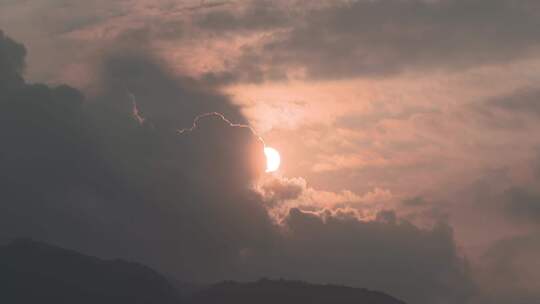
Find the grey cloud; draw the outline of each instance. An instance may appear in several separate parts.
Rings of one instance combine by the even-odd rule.
[[[264,169],[263,144],[250,128],[240,123],[245,121],[239,110],[226,97],[188,78],[169,73],[151,56],[147,54],[115,54],[106,60],[101,79],[101,95],[89,101],[77,90],[66,86],[53,88],[40,84],[22,84],[15,87],[0,86],[0,136],[2,140],[0,190],[2,209],[0,216],[0,238],[26,236],[101,256],[125,258],[143,262],[185,280],[208,281],[227,279],[252,279],[264,276],[296,278],[320,282],[342,283],[382,290],[416,303],[462,302],[469,295],[471,286],[464,261],[458,253],[449,226],[441,224],[432,229],[420,229],[388,212],[381,213],[377,221],[362,222],[343,212],[325,212],[317,214],[292,208],[283,226],[277,226],[271,220],[263,197],[251,187]],[[296,197],[300,184],[276,184],[269,189],[282,199]],[[237,118],[231,122],[223,114],[198,115],[208,111],[218,111]],[[18,73],[16,64],[12,70],[0,70],[1,74]],[[131,95],[135,96],[138,113],[135,117]]]
[[[380,0],[376,1],[341,1],[310,10],[292,23],[289,31],[278,31],[260,47],[247,50],[252,55],[245,57],[240,65],[257,63],[287,69],[293,67],[305,69],[308,77],[317,78],[338,78],[391,75],[406,70],[419,71],[437,69],[456,70],[484,64],[506,62],[535,56],[539,43],[540,7],[537,1],[525,1],[483,0],[399,1]],[[253,58],[249,62],[245,58]]]
[[[266,63],[254,49],[254,48],[248,47],[244,48],[240,57],[236,61],[232,60],[226,64],[226,68],[224,71],[214,72],[207,72],[200,76],[201,80],[211,85],[226,85],[234,83],[261,83],[265,81],[282,81],[287,79],[286,70],[281,67],[280,64],[272,65],[266,65]]]
[[[246,31],[275,30],[276,28],[285,27],[291,23],[292,19],[292,12],[278,5],[274,2],[265,0],[261,1],[250,1],[245,5],[240,7],[236,6],[235,9],[225,9],[209,11],[196,17],[195,24],[202,29],[219,32],[236,31]]]
[[[264,144],[251,128],[245,125],[239,125],[231,124],[222,114],[210,113],[197,117],[192,128],[181,133],[181,141],[196,152],[186,156],[185,162],[201,170],[203,168],[199,183],[204,184],[215,178],[220,177],[220,181],[216,184],[220,187],[233,183],[237,186],[229,186],[230,191],[250,186],[264,172],[265,166],[265,159],[263,151]],[[200,142],[200,138],[207,138],[212,140],[208,142]]]
[[[419,206],[423,206],[427,204],[426,200],[422,197],[420,196],[416,196],[418,197],[415,197],[403,200],[402,203],[403,205],[408,206],[414,207]]]
[[[25,65],[24,59],[26,55],[26,48],[21,44],[14,41],[8,37],[0,29],[0,72],[0,88],[7,86],[9,87],[21,84],[23,80],[21,76]]]
[[[483,298],[476,301],[479,303],[492,303],[497,304],[510,303],[523,304],[540,302],[540,297],[537,292],[540,280],[540,270],[537,258],[540,253],[540,236],[537,232],[531,234],[514,236],[500,240],[491,246],[482,257],[482,262],[477,273],[482,286]]]
[[[512,113],[518,113],[532,115],[536,116],[540,116],[540,89],[536,88],[523,88],[516,91],[511,94],[504,96],[497,97],[486,102],[487,107],[495,108],[506,111]]]
[[[531,169],[532,167],[534,177],[540,180],[540,151],[538,148],[537,150],[537,155],[533,161],[531,165]]]
[[[86,100],[78,90],[64,86],[56,88],[28,84],[2,89],[0,96],[0,134],[3,144],[0,160],[3,172],[0,182],[3,204],[1,237],[28,236],[101,255],[130,257],[196,279],[223,278],[232,265],[239,250],[267,241],[271,224],[263,207],[257,203],[258,196],[247,189],[250,181],[264,170],[263,145],[249,128],[232,124],[219,115],[211,115],[199,120],[194,131],[183,134],[177,133],[177,127],[191,125],[196,114],[209,110],[228,112],[239,121],[244,121],[237,108],[230,105],[227,98],[215,92],[172,78],[145,57],[126,56],[126,62],[116,58],[107,61],[112,72],[105,73],[103,95],[93,101]],[[129,98],[129,91],[137,97],[137,106],[146,121],[142,124],[133,117],[133,104]],[[2,74],[15,72],[3,69]]]
[[[505,193],[505,198],[504,209],[507,214],[514,220],[518,220],[540,224],[540,194],[535,193],[529,190],[522,188],[509,188]]]
[[[43,8],[58,18],[40,25],[54,35],[63,32],[99,28],[107,38],[114,33],[130,32],[161,42],[172,41],[199,44],[209,39],[233,38],[258,38],[252,43],[241,44],[239,58],[218,58],[224,65],[224,71],[203,71],[197,76],[211,84],[228,84],[236,82],[253,82],[287,80],[287,72],[293,69],[305,72],[307,77],[323,79],[394,75],[403,71],[459,70],[486,64],[503,63],[537,57],[539,43],[540,7],[537,1],[474,0],[404,1],[379,0],[375,1],[358,0],[354,1],[320,1],[312,2],[252,1],[232,3],[201,4],[202,10],[188,8],[172,3],[160,3],[147,8],[161,17],[150,17],[138,11],[131,11],[120,5],[89,4],[79,5],[50,5]],[[100,37],[83,43],[95,44],[101,42]],[[33,9],[30,18],[36,18]],[[115,20],[118,26],[110,26]],[[110,11],[102,9],[111,6]],[[59,38],[54,43],[62,43]]]
[[[235,123],[246,123],[246,119],[242,115],[239,108],[231,105],[230,100],[210,87],[200,83],[191,78],[176,74],[166,66],[164,62],[148,51],[138,49],[134,46],[142,40],[136,39],[123,42],[123,46],[112,52],[104,55],[104,59],[99,73],[100,85],[102,92],[99,98],[101,102],[114,105],[124,109],[131,108],[132,104],[130,95],[135,97],[139,111],[147,118],[155,124],[159,124],[164,128],[171,128],[181,129],[190,127],[195,116],[209,112],[219,112]]]
[[[455,248],[451,228],[441,223],[431,230],[420,229],[405,221],[396,219],[391,211],[380,215],[380,221],[359,222],[354,216],[344,213],[334,215],[328,214],[320,216],[292,208],[286,221],[288,232],[284,243],[275,255],[275,260],[269,264],[275,276],[303,279],[324,283],[333,282],[382,290],[386,290],[392,294],[411,303],[464,303],[474,292],[474,287],[468,272],[468,267]],[[421,286],[422,292],[415,291]]]
[[[379,212],[378,212],[376,216],[376,221],[384,223],[393,224],[395,224],[397,220],[397,217],[394,211],[390,210],[383,210]]]

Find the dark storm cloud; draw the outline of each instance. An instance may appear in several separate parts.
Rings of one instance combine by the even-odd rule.
[[[102,102],[115,105],[125,109],[132,107],[131,95],[135,98],[139,111],[147,118],[155,124],[159,124],[164,128],[171,128],[182,129],[191,126],[194,117],[201,114],[215,111],[223,114],[234,123],[246,123],[245,119],[241,114],[239,108],[231,105],[229,99],[211,88],[203,85],[190,78],[176,75],[163,62],[148,51],[142,51],[135,46],[139,43],[146,43],[146,37],[130,37],[127,42],[122,40],[123,46],[107,55],[101,67],[100,78],[102,92],[99,98]]]
[[[505,193],[505,199],[504,208],[506,212],[512,219],[535,223],[540,224],[540,194],[535,193],[527,189],[523,188],[509,188]]]
[[[22,81],[21,74],[24,68],[24,59],[26,55],[26,50],[24,46],[14,41],[8,37],[0,30],[0,89],[5,86],[10,86],[19,85]]]
[[[185,280],[208,281],[227,279],[254,279],[263,276],[288,277],[320,282],[343,283],[382,290],[416,303],[460,302],[469,294],[471,286],[464,262],[458,253],[449,227],[442,223],[432,229],[421,229],[397,218],[393,212],[381,213],[375,221],[363,222],[343,212],[311,213],[297,209],[290,210],[283,226],[277,226],[269,216],[263,195],[251,187],[264,170],[263,142],[248,126],[232,123],[246,121],[225,96],[187,78],[168,73],[158,61],[148,54],[116,53],[106,58],[101,77],[101,95],[90,101],[75,89],[65,86],[55,88],[22,82],[16,87],[0,86],[1,189],[0,238],[26,236],[103,256],[115,256],[141,261]],[[271,185],[266,190],[279,199],[291,199],[299,196],[305,185],[291,182]],[[21,75],[19,64],[0,71],[4,75]],[[232,122],[219,113],[200,114],[207,111],[218,111],[237,118]]]
[[[236,125],[227,120],[223,115],[215,112],[196,117],[192,128],[180,131],[182,139],[188,147],[196,153],[187,154],[185,161],[199,170],[190,170],[193,172],[201,170],[203,176],[190,176],[190,178],[198,178],[200,184],[207,184],[214,179],[219,178],[219,182],[214,184],[218,186],[230,185],[229,190],[239,189],[250,186],[265,170],[265,159],[263,151],[264,143],[258,138],[250,127],[243,125]],[[207,142],[200,142],[201,138],[212,139]],[[245,150],[251,153],[246,155]]]
[[[408,221],[398,217],[393,210],[383,210],[377,213],[374,220],[359,221],[356,214],[346,209],[320,209],[304,206],[305,210],[292,207],[282,220],[284,233],[278,240],[278,246],[271,248],[271,252],[258,256],[249,256],[248,261],[254,260],[250,266],[265,265],[263,272],[276,278],[283,277],[325,283],[331,282],[355,286],[362,286],[377,290],[385,290],[394,295],[411,303],[463,303],[473,295],[476,290],[469,273],[468,264],[455,247],[452,229],[443,221],[439,221],[432,229],[421,229],[413,225]],[[302,198],[309,190],[303,179],[272,178],[263,184],[262,189],[266,203],[273,207],[286,201]],[[423,285],[423,292],[412,291]]]
[[[506,62],[535,56],[540,40],[540,4],[536,1],[474,0],[402,1],[378,0],[374,1],[336,1],[316,9],[308,9],[301,15],[295,16],[294,20],[275,22],[277,27],[290,23],[289,30],[276,32],[258,46],[246,49],[247,55],[240,58],[240,66],[255,66],[263,64],[282,69],[298,68],[305,69],[307,76],[315,78],[339,78],[389,75],[406,70],[449,69],[460,69],[484,64]],[[224,24],[245,29],[258,26],[258,21],[251,21],[248,15],[240,22],[241,15],[219,13],[220,18],[212,17],[213,12],[208,17],[213,28],[227,28]],[[241,73],[243,69],[233,69],[232,73]]]
[[[206,47],[206,41],[223,41],[222,46],[210,46],[214,52],[223,47],[228,55],[231,47],[235,54],[229,58],[216,58],[223,69],[212,70],[200,69],[197,76],[211,84],[228,84],[236,82],[259,82],[267,80],[284,80],[291,71],[313,78],[324,79],[393,75],[402,71],[455,70],[487,64],[503,63],[537,57],[539,44],[540,4],[534,0],[513,1],[497,0],[417,0],[403,1],[381,0],[372,1],[358,0],[354,1],[250,1],[205,3],[192,10],[181,3],[167,2],[135,9],[112,3],[109,9],[103,9],[103,4],[66,5],[50,4],[42,9],[59,18],[48,18],[46,22],[33,13],[28,17],[38,20],[38,25],[49,30],[51,35],[66,33],[76,38],[72,43],[88,43],[89,49],[112,37],[128,32],[134,32],[160,42],[172,42],[171,48],[193,44]],[[64,62],[55,58],[58,54],[47,54],[57,62]],[[67,42],[57,38],[55,44]],[[78,49],[72,45],[65,50]],[[62,55],[70,55],[68,51],[62,51]],[[228,38],[234,43],[227,43]]]
[[[467,266],[456,250],[453,241],[452,230],[445,224],[439,224],[431,230],[422,230],[405,221],[397,220],[392,212],[386,212],[380,215],[376,221],[359,221],[352,215],[345,213],[333,215],[328,213],[321,216],[293,208],[286,220],[288,231],[286,242],[281,246],[276,264],[270,264],[276,274],[286,277],[305,279],[320,282],[333,282],[382,290],[386,290],[392,294],[411,303],[464,303],[474,289],[467,272]]]
[[[85,101],[81,93],[69,87],[50,88],[44,85],[22,83],[18,87],[3,88],[0,96],[2,149],[0,160],[3,173],[1,179],[3,210],[1,215],[2,237],[23,235],[78,248],[91,253],[132,257],[189,277],[211,279],[220,274],[224,267],[231,264],[240,249],[262,241],[270,224],[263,206],[256,204],[257,196],[248,190],[249,182],[264,170],[263,143],[249,128],[232,124],[219,115],[208,115],[198,120],[192,131],[179,134],[177,128],[192,125],[195,116],[209,110],[225,112],[239,121],[245,120],[224,96],[189,83],[180,85],[182,79],[173,79],[147,57],[135,57],[128,55],[121,59],[114,57],[106,60],[108,68],[103,77],[103,94],[93,102]],[[13,70],[1,70],[2,75],[18,73],[16,65]],[[135,96],[138,116],[133,116],[133,96]]]

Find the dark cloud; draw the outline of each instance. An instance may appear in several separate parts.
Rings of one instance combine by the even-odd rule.
[[[494,243],[483,255],[478,275],[482,283],[483,297],[476,302],[481,303],[492,303],[497,304],[510,303],[523,304],[540,302],[540,297],[537,292],[540,285],[540,270],[537,257],[540,253],[540,236],[537,232],[532,234],[522,235],[506,238]]]
[[[416,196],[418,197],[415,197],[403,200],[402,203],[403,205],[413,207],[419,206],[423,206],[427,204],[426,200],[422,197],[420,196]]]
[[[500,96],[495,98],[488,101],[486,105],[488,107],[494,108],[506,111],[512,113],[518,113],[537,116],[540,116],[540,90],[537,88],[524,88],[505,96]]]
[[[505,201],[504,205],[506,213],[515,220],[518,220],[540,224],[540,195],[529,190],[524,188],[509,188],[505,193]]]
[[[125,58],[107,58],[102,94],[93,101],[86,100],[78,90],[64,86],[53,88],[42,85],[23,84],[18,87],[2,89],[0,96],[0,134],[3,144],[0,161],[4,173],[0,179],[2,201],[7,203],[1,215],[2,237],[25,236],[78,248],[90,253],[131,257],[192,278],[211,279],[219,275],[225,266],[231,267],[239,250],[264,241],[271,224],[263,207],[257,203],[258,196],[249,190],[249,183],[264,171],[263,144],[250,128],[232,124],[221,115],[213,114],[199,118],[191,131],[180,133],[177,128],[192,126],[195,116],[206,111],[221,111],[244,122],[238,109],[230,105],[227,98],[212,91],[165,73],[147,57],[134,57],[127,54]]]
[[[191,172],[199,171],[204,174],[200,176],[191,175],[190,178],[200,179],[196,182],[205,185],[210,185],[210,181],[216,179],[215,186],[231,185],[228,190],[240,189],[250,186],[265,170],[264,144],[261,139],[256,136],[249,126],[231,124],[223,115],[216,113],[209,113],[197,117],[192,128],[180,131],[182,143],[190,148],[194,153],[189,153],[184,161],[198,169]],[[207,142],[200,142],[201,138],[212,139]]]
[[[439,224],[431,230],[420,229],[405,221],[397,221],[393,212],[383,212],[377,221],[358,221],[353,215],[345,213],[333,215],[327,213],[322,216],[292,208],[286,220],[287,236],[284,243],[274,255],[276,262],[270,264],[270,272],[282,277],[305,279],[323,283],[332,282],[389,291],[388,292],[411,303],[464,303],[474,290],[470,279],[465,261],[460,257],[455,248],[451,228],[444,224]],[[421,287],[422,292],[415,291]]]
[[[20,85],[23,81],[21,76],[25,65],[24,60],[26,54],[26,50],[24,46],[14,41],[8,37],[0,30],[0,72],[0,89],[13,86]]]
[[[161,128],[174,129],[181,129],[190,127],[195,116],[212,111],[221,113],[234,123],[246,123],[246,119],[242,115],[239,108],[231,105],[231,101],[227,97],[208,87],[188,77],[177,75],[167,67],[164,62],[146,50],[136,47],[136,43],[145,42],[144,38],[139,39],[131,37],[128,41],[122,40],[123,46],[106,55],[99,72],[100,86],[102,91],[99,97],[100,102],[115,106],[125,110],[132,109],[134,97],[139,111],[147,118],[155,124],[159,124]]]
[[[233,106],[226,97],[188,78],[169,73],[157,60],[145,53],[116,53],[105,59],[100,79],[100,94],[88,101],[78,90],[65,86],[53,88],[44,85],[23,83],[15,87],[2,87],[0,94],[0,136],[2,143],[0,189],[2,205],[0,216],[0,238],[26,236],[101,256],[116,256],[143,262],[185,280],[208,281],[227,279],[252,279],[264,276],[295,278],[313,281],[339,283],[382,290],[416,303],[462,302],[472,290],[465,263],[457,251],[450,228],[442,223],[431,229],[420,229],[398,218],[390,210],[378,215],[377,220],[364,222],[343,211],[331,210],[315,213],[292,208],[281,227],[273,222],[266,208],[265,193],[258,192],[254,186],[265,167],[262,140],[247,126],[238,108]],[[280,200],[297,198],[306,186],[298,180],[270,184],[263,190]],[[18,73],[19,63],[11,70],[0,70],[1,74]]]
[[[226,67],[224,71],[212,71],[201,74],[200,80],[211,85],[226,85],[239,82],[250,83],[261,83],[265,81],[282,81],[287,79],[287,71],[280,66],[280,64],[272,65],[267,65],[261,57],[256,52],[253,48],[245,47],[241,55],[236,61],[232,60],[226,63]]]
[[[277,31],[260,45],[246,50],[250,55],[241,57],[239,65],[246,66],[269,65],[274,70],[296,68],[303,69],[308,77],[326,79],[369,76],[385,76],[408,70],[447,69],[451,70],[471,67],[484,64],[506,62],[535,56],[539,44],[540,6],[537,1],[475,0],[471,1],[457,0],[425,1],[420,0],[404,1],[379,0],[375,1],[336,1],[318,8],[308,9],[300,16],[295,17],[287,31]],[[246,18],[244,28],[258,25]],[[231,21],[228,17],[227,24],[241,24],[238,20]],[[223,17],[213,19],[225,21]],[[241,73],[242,69],[232,71]]]
[[[293,14],[292,11],[282,8],[271,1],[262,0],[264,1],[249,1],[245,6],[232,10],[223,9],[210,11],[204,14],[199,15],[195,20],[195,24],[202,29],[219,32],[238,31],[248,31],[275,30],[276,28],[285,27],[291,23]]]
[[[80,51],[79,43],[83,43],[89,49],[126,32],[151,39],[155,42],[174,42],[167,47],[174,48],[187,45],[208,46],[205,41],[225,42],[220,46],[210,46],[210,56],[221,47],[226,51],[222,54],[242,53],[225,58],[212,58],[220,62],[215,70],[199,69],[197,76],[212,84],[228,84],[234,82],[260,82],[266,80],[285,80],[289,72],[317,79],[327,79],[391,75],[404,71],[458,70],[493,63],[503,63],[537,57],[539,41],[540,5],[534,0],[515,1],[495,0],[447,0],[429,1],[423,0],[401,1],[384,0],[360,1],[255,1],[206,3],[191,7],[176,3],[168,2],[133,10],[118,4],[49,4],[43,8],[56,18],[48,18],[46,22],[38,18],[33,9],[30,16],[52,35],[67,33],[76,38],[65,50],[53,54],[48,46],[49,56],[59,63],[69,56],[71,61],[81,56],[74,56],[74,50]],[[55,43],[67,43],[58,38]]]
[[[531,167],[533,176],[538,180],[540,180],[540,151],[538,148],[536,151],[536,155],[537,155],[532,162]]]

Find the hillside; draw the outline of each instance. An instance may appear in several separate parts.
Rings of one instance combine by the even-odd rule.
[[[383,293],[363,289],[340,286],[328,285],[318,285],[295,281],[277,280],[270,280],[264,279],[257,282],[251,283],[226,282],[214,285],[196,293],[187,301],[192,304],[246,304],[250,303],[265,304],[296,304],[300,303],[321,304],[347,304],[351,303],[360,304],[403,304],[405,303]]]
[[[157,272],[143,265],[119,260],[105,260],[85,255],[55,246],[26,239],[18,239],[4,246],[0,246],[0,303],[28,304],[32,303],[79,304],[148,304],[176,304],[180,303],[197,304],[242,304],[246,303],[269,304],[300,304],[304,303],[315,304],[405,304],[400,301],[383,293],[363,289],[329,285],[317,285],[294,281],[264,279],[251,283],[224,282],[205,287],[170,281]]]
[[[0,303],[53,303],[57,304],[66,303],[88,304],[93,303],[107,304],[111,303],[118,304],[158,303],[169,304],[180,302],[176,291],[163,276],[143,265],[119,260],[104,260],[46,244],[24,239],[18,239],[5,246],[0,246],[0,285],[2,289],[0,296]]]

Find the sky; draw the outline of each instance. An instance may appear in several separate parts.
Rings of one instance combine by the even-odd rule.
[[[2,141],[0,189],[5,212],[0,215],[0,238],[28,236],[101,256],[129,257],[187,281],[210,282],[226,279],[251,280],[265,276],[377,289],[412,303],[534,303],[540,300],[540,136],[540,31],[540,2],[533,0],[430,0],[242,1],[118,0],[114,1],[0,0],[0,137]],[[278,149],[282,161],[279,171],[265,174],[264,145]]]

